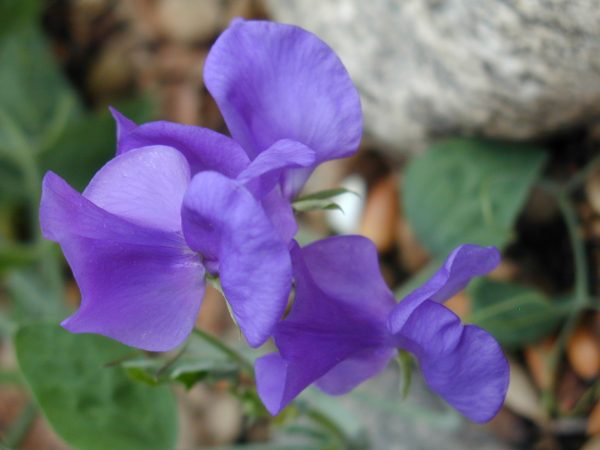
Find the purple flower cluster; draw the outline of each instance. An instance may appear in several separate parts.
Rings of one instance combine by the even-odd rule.
[[[162,121],[137,125],[113,109],[117,127],[117,155],[97,173],[81,195],[53,172],[44,177],[40,216],[44,236],[60,244],[82,293],[82,304],[62,325],[74,333],[98,333],[145,350],[167,351],[181,344],[193,329],[208,276],[218,277],[233,315],[249,345],[257,347],[273,336],[279,352],[261,357],[256,364],[257,389],[267,409],[275,415],[313,382],[330,395],[342,394],[381,371],[400,348],[416,356],[428,385],[464,415],[480,423],[493,417],[503,402],[508,382],[508,366],[500,347],[490,335],[473,325],[465,325],[441,303],[465,287],[471,278],[491,271],[500,260],[496,249],[464,244],[452,253],[442,268],[426,283],[397,304],[380,275],[375,247],[367,239],[357,236],[333,237],[302,248],[293,240],[297,227],[291,203],[315,167],[323,161],[348,156],[357,150],[363,128],[359,97],[346,71],[332,50],[315,36],[299,28],[270,22],[237,20],[217,39],[205,63],[205,84],[217,102],[233,138],[203,128]],[[294,285],[295,293],[291,314],[281,320]]]

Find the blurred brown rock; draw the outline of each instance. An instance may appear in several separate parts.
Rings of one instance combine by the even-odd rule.
[[[588,417],[587,430],[588,435],[593,435],[600,434],[600,399],[595,405],[590,413]]]
[[[513,360],[509,360],[510,368],[510,377],[509,386],[505,402],[505,406],[514,412],[535,422],[542,423],[546,420],[546,415],[542,407],[538,393],[532,384],[526,372],[518,363]]]
[[[445,302],[445,306],[451,310],[461,318],[463,319],[467,317],[471,312],[471,308],[470,299],[468,295],[465,291],[461,291],[455,295]]]
[[[551,383],[551,376],[549,371],[548,360],[551,355],[555,339],[551,338],[547,338],[540,342],[535,344],[525,346],[523,351],[527,367],[537,387],[543,390],[549,388]]]
[[[205,293],[200,312],[196,322],[196,325],[203,330],[215,335],[222,335],[226,328],[230,326],[232,322],[228,312],[224,297],[214,287],[209,284],[207,284]]]
[[[163,35],[168,39],[175,41],[186,43],[201,42],[210,39],[218,30],[222,2],[218,0],[162,0],[158,2],[157,11],[158,24]]]
[[[585,443],[581,450],[600,450],[600,436],[596,436],[591,439]]]
[[[600,214],[600,168],[593,172],[589,175],[586,181],[585,188],[586,196],[589,203],[596,214]]]
[[[399,221],[396,229],[399,252],[399,262],[401,266],[411,273],[415,273],[426,265],[429,259],[429,255],[422,245],[417,240],[407,220],[402,216]]]
[[[587,441],[583,447],[581,447],[581,450],[600,450],[600,436],[597,436]]]
[[[561,376],[559,380],[556,395],[558,402],[559,411],[565,414],[570,412],[580,399],[586,390],[586,386],[573,370],[566,370]]]
[[[184,433],[180,439],[179,448],[186,450],[191,447],[183,447],[193,442],[193,447],[224,445],[230,445],[234,443],[242,431],[242,409],[239,401],[227,392],[219,392],[206,385],[196,385],[193,389],[180,396],[182,420],[186,421],[182,429]]]
[[[585,380],[592,379],[600,374],[600,339],[595,335],[591,331],[587,325],[581,324],[575,331],[571,337],[567,346],[567,356],[570,364],[573,369],[579,376]]]
[[[87,76],[87,88],[99,103],[108,103],[112,99],[117,98],[126,94],[131,90],[135,82],[135,66],[132,59],[132,42],[124,35],[120,35],[115,38],[110,40],[102,49],[100,54],[92,63]]]
[[[525,424],[522,418],[503,407],[497,415],[488,425],[492,430],[494,434],[502,438],[503,441],[515,446],[519,446],[526,442],[529,437],[530,433]]]
[[[54,431],[47,422],[42,415],[38,415],[34,420],[27,435],[20,446],[20,450],[72,450],[72,448],[62,441],[62,440]]]
[[[398,183],[395,176],[391,175],[381,179],[374,184],[369,191],[359,231],[360,234],[372,240],[379,252],[384,252],[393,247],[396,237],[395,233],[399,216],[399,202],[397,188]]]

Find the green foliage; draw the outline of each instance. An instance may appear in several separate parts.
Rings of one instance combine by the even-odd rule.
[[[4,38],[22,26],[26,24],[38,15],[41,4],[40,0],[0,0],[0,40]]]
[[[478,140],[456,139],[439,143],[420,156],[413,159],[407,168],[403,188],[403,201],[406,215],[416,235],[422,244],[435,255],[444,256],[461,243],[502,246],[510,239],[513,224],[533,183],[536,179],[546,159],[546,155],[542,150],[515,144],[506,144]]]
[[[15,323],[22,323],[43,320],[49,320],[58,321],[66,315],[66,309],[63,303],[63,299],[61,295],[53,289],[48,289],[49,281],[34,270],[26,269],[12,271],[6,276],[6,284],[7,290],[11,297],[12,303],[12,312],[11,317]]]
[[[95,173],[110,159],[114,156],[116,147],[114,120],[108,110],[97,113],[82,114],[79,119],[72,122],[54,141],[40,157],[40,164],[42,171],[52,170],[67,180],[75,189],[83,190]],[[136,121],[144,121],[149,119],[149,113],[152,109],[152,104],[149,99],[143,98],[116,105],[119,110]]]
[[[405,399],[410,391],[411,384],[412,380],[413,364],[413,360],[411,354],[404,350],[399,350],[396,359],[399,369],[401,373],[401,383],[402,381],[401,392],[402,398]]]
[[[565,317],[569,306],[568,302],[551,302],[539,291],[522,285],[478,279],[468,289],[472,304],[472,312],[469,321],[483,328],[492,334],[505,347],[518,347],[524,344],[536,341],[555,329]]]
[[[338,210],[343,212],[343,209],[336,203],[328,199],[321,199],[323,200],[316,199],[312,200],[309,199],[305,200],[298,200],[293,203],[293,209],[297,212],[305,212],[317,210]]]
[[[129,449],[160,450],[174,447],[177,424],[175,403],[171,392],[165,387],[151,387],[132,382],[119,366],[107,367],[107,363],[117,360],[130,353],[131,349],[101,336],[71,334],[56,325],[36,324],[20,328],[16,336],[15,343],[18,361],[23,374],[43,412],[57,433],[73,447],[82,450]]]
[[[351,190],[344,188],[332,188],[334,189],[329,189],[317,192],[299,197],[296,201],[315,200],[324,200],[329,199],[345,194],[351,194],[358,195],[357,193]]]
[[[338,210],[343,212],[342,208],[335,202],[332,199],[343,194],[351,194],[358,195],[354,192],[344,188],[335,188],[317,192],[297,198],[293,203],[293,207],[296,212],[304,212],[316,210]]]
[[[171,361],[166,361],[159,359],[137,359],[124,362],[123,366],[129,376],[133,379],[154,386],[167,383],[178,382],[182,384],[189,389],[199,382],[204,381],[208,378],[212,380],[236,377],[239,372],[239,368],[235,363],[222,359],[198,359],[186,357]]]
[[[0,174],[6,172],[12,179],[10,185],[17,186],[15,170],[23,172],[36,169],[38,178],[47,170],[55,171],[78,189],[82,189],[98,169],[115,154],[115,124],[107,109],[99,113],[85,112],[76,94],[57,65],[45,39],[40,30],[33,26],[27,26],[0,44],[0,84],[8,88],[0,90]],[[115,105],[134,120],[148,120],[152,105],[148,99],[140,99]]]
[[[4,87],[0,92],[0,145],[23,148],[41,149],[49,143],[68,120],[73,119],[81,110],[81,106],[74,92],[60,70],[40,30],[36,27],[29,25],[0,43],[0,85]],[[23,136],[26,142],[20,142]]]

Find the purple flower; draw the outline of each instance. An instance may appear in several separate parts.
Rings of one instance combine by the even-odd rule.
[[[202,297],[206,272],[218,276],[234,316],[250,345],[258,346],[268,338],[284,310],[291,287],[292,269],[288,246],[297,229],[290,201],[317,163],[355,152],[361,135],[361,115],[358,95],[339,59],[320,39],[296,27],[265,22],[236,21],[216,42],[205,65],[205,82],[219,104],[235,140],[207,129],[161,121],[138,125],[113,109],[117,125],[117,156],[99,171],[81,195],[51,172],[44,178],[40,217],[44,236],[60,243],[82,293],[82,307],[62,324],[68,331],[100,333],[132,346],[155,351],[166,351],[180,344],[193,328]]]
[[[291,281],[291,266],[288,248],[276,232],[261,205],[239,180],[233,180],[213,171],[200,172],[190,180],[190,166],[180,152],[167,146],[151,146],[132,150],[113,159],[98,172],[81,195],[56,175],[50,172],[44,177],[40,216],[44,237],[59,242],[82,293],[82,305],[75,314],[62,323],[71,332],[88,332],[106,335],[131,346],[154,351],[165,351],[179,345],[192,330],[203,295],[205,271],[219,275],[223,289],[236,320],[250,345],[257,346],[266,340],[286,305]]]
[[[417,358],[427,384],[457,410],[475,422],[485,422],[493,417],[502,405],[508,385],[508,365],[500,347],[491,335],[474,325],[463,325],[458,317],[441,303],[465,287],[471,278],[487,273],[499,263],[499,254],[495,248],[463,245],[454,250],[435,275],[397,304],[379,272],[376,250],[370,240],[357,236],[343,236],[319,241],[301,249],[296,244],[292,251],[292,260],[296,285],[295,303],[289,316],[275,328],[274,339],[280,353],[272,353],[257,360],[255,368],[259,395],[270,413],[276,414],[312,383],[331,395],[344,394],[384,369],[398,348],[409,351]]]
[[[297,227],[290,202],[299,191],[315,167],[322,162],[351,155],[357,150],[362,133],[362,116],[359,96],[346,70],[334,52],[316,36],[298,27],[264,21],[245,21],[237,18],[220,36],[211,49],[204,66],[205,84],[219,106],[233,139],[204,128],[161,121],[138,125],[113,110],[118,126],[118,154],[146,145],[166,145],[181,151],[189,162],[193,174],[205,170],[214,170],[234,179],[253,162],[252,174],[262,170],[271,170],[271,175],[251,187],[284,240],[289,241],[296,233]],[[310,157],[294,165],[288,163],[299,151]],[[279,153],[272,148],[286,146]]]

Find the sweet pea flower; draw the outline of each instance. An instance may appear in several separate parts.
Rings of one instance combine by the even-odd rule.
[[[60,244],[82,293],[82,303],[78,311],[61,324],[69,331],[103,334],[131,346],[153,351],[167,351],[179,345],[193,329],[204,291],[206,272],[218,276],[234,316],[249,344],[257,347],[268,338],[286,306],[291,285],[291,263],[287,244],[278,235],[260,203],[245,186],[262,180],[266,172],[252,169],[252,164],[234,180],[214,171],[204,171],[191,178],[189,164],[180,151],[166,146],[147,146],[123,153],[106,164],[93,178],[81,195],[51,171],[44,177],[40,213],[40,220],[44,236]]]
[[[256,171],[263,163],[269,167],[280,164],[280,170],[272,170],[268,182],[250,187],[260,202],[284,241],[289,242],[298,230],[290,201],[295,197],[314,168],[324,161],[349,156],[357,150],[362,134],[362,116],[359,96],[346,70],[331,48],[314,35],[298,27],[265,21],[248,21],[236,19],[220,36],[210,50],[204,66],[205,85],[217,103],[231,134],[230,138],[205,128],[160,121],[137,125],[113,109],[118,126],[118,154],[143,146],[166,145],[179,150],[187,159],[193,174],[206,170],[214,170],[234,179],[252,162]],[[305,165],[289,165],[286,161],[290,154],[297,151],[312,152],[313,160]],[[272,150],[284,141],[290,151],[281,153]]]
[[[223,113],[234,139],[205,128],[160,121],[138,125],[113,109],[117,125],[117,155],[99,171],[81,195],[53,172],[45,175],[39,216],[44,236],[60,243],[82,293],[82,304],[77,312],[62,323],[70,331],[102,334],[138,348],[164,352],[180,344],[192,330],[203,296],[206,273],[218,277],[237,323],[251,347],[263,344],[284,311],[291,285],[292,269],[288,245],[298,229],[290,202],[315,166],[325,160],[349,155],[357,149],[361,134],[362,121],[358,95],[343,65],[330,48],[312,34],[297,27],[266,22],[237,20],[223,33],[212,48],[205,65],[205,82]]]
[[[296,244],[291,251],[296,288],[295,302],[288,317],[275,328],[274,339],[279,351],[262,357],[256,361],[255,370],[259,395],[271,414],[277,414],[308,386],[314,383],[323,391],[332,395],[345,394],[364,381],[381,372],[399,348],[411,352],[418,361],[428,386],[462,414],[476,422],[485,422],[493,418],[501,406],[507,391],[509,377],[508,364],[499,345],[491,335],[474,325],[463,325],[458,317],[442,303],[464,288],[472,278],[489,272],[500,262],[496,248],[462,245],[454,250],[443,265],[429,280],[397,304],[379,272],[376,248],[368,239],[357,236],[344,236],[325,239],[301,248]]]

